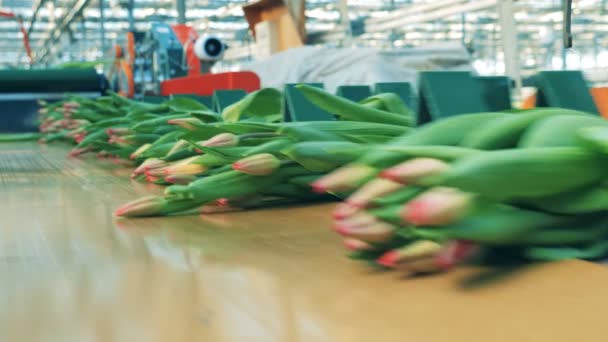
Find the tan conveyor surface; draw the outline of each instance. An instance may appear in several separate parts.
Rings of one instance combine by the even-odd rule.
[[[132,182],[128,177],[130,170],[105,161],[68,159],[65,147],[22,144],[0,144],[0,342],[83,341],[218,341],[417,341],[549,341],[608,341],[605,323],[608,316],[608,271],[601,265],[575,261],[529,267],[491,282],[488,271],[465,268],[440,276],[407,279],[394,272],[380,272],[346,258],[338,237],[328,229],[331,204],[215,215],[127,220],[115,220],[111,212],[120,204],[144,194],[159,192],[160,188]]]

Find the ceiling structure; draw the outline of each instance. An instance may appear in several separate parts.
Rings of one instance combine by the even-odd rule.
[[[323,43],[374,46],[385,49],[404,46],[416,46],[446,41],[460,41],[472,50],[477,69],[484,73],[505,73],[496,2],[501,0],[347,0],[349,18],[351,26],[347,31],[342,23],[339,1],[319,0],[307,0],[307,30],[315,43]],[[129,26],[127,10],[120,4],[126,0],[0,0],[0,9],[11,11],[23,17],[34,54],[35,67],[55,64],[67,61],[89,61],[111,57],[111,46],[122,39]],[[574,0],[573,30],[574,36],[574,49],[565,55],[561,48],[561,0],[517,0],[515,4],[515,18],[521,63],[524,73],[546,68],[560,68],[565,57],[568,67],[581,68],[602,68],[608,65],[608,0]],[[227,57],[235,60],[249,58],[253,42],[249,34],[241,7],[247,0],[186,0],[187,21],[196,27],[200,33],[214,34],[225,40],[230,47]],[[13,67],[26,67],[28,63],[18,25],[14,20],[0,18],[0,68]],[[144,31],[153,21],[176,22],[177,14],[175,0],[134,0],[135,28]],[[103,5],[105,38],[102,43],[100,1]]]

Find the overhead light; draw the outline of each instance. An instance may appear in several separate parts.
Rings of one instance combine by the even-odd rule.
[[[580,64],[582,69],[589,69],[594,67],[595,65],[595,61],[593,57],[589,55],[586,55],[582,57]]]
[[[560,11],[556,11],[540,16],[538,19],[539,22],[561,22],[563,19],[563,13]]]

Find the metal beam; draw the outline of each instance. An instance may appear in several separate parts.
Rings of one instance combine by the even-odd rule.
[[[102,56],[106,53],[107,49],[106,43],[105,18],[105,7],[104,9],[105,1],[103,0],[98,0],[100,16],[99,21],[100,27],[100,31],[101,46]]]
[[[433,21],[462,13],[471,12],[489,8],[497,5],[500,0],[479,0],[475,1],[461,0],[449,0],[424,6],[428,11],[421,12],[418,8],[423,6],[415,6],[407,11],[395,11],[398,17],[384,21],[376,20],[377,19],[366,21],[366,32],[385,32],[392,29],[404,28],[404,26]],[[451,5],[447,7],[437,7],[437,5],[446,4],[447,2]]]
[[[401,18],[401,17],[405,16],[409,16],[416,15],[443,8],[446,8],[455,4],[462,2],[462,0],[444,0],[440,1],[436,1],[427,3],[415,4],[399,9],[393,11],[389,14],[385,16],[378,18],[371,18],[366,20],[365,24],[368,26],[382,23]]]
[[[30,20],[27,33],[31,33],[35,24],[38,14],[39,11],[44,4],[47,0],[35,0],[34,4],[33,5],[33,11],[32,16]]]
[[[180,24],[186,24],[186,0],[176,0],[177,19],[177,23]]]
[[[127,10],[128,16],[127,16],[129,28],[129,31],[135,31],[135,27],[134,8],[134,0],[128,0],[126,8]]]
[[[522,82],[520,61],[520,56],[518,51],[517,36],[517,30],[514,15],[514,0],[502,0],[497,3],[497,8],[499,15],[499,20],[501,29],[500,34],[504,56],[505,69],[506,75],[515,81],[515,95],[518,101],[521,96]]]
[[[81,15],[85,7],[89,4],[91,0],[75,0],[73,6],[69,7],[68,12],[64,15],[59,24],[52,29],[47,39],[43,44],[43,50],[41,54],[36,56],[37,62],[43,62],[48,56],[53,54],[50,47],[58,40],[66,29],[75,19]]]
[[[340,12],[340,23],[344,32],[344,44],[349,44],[352,39],[351,23],[350,20],[349,15],[348,0],[338,0],[338,4]]]
[[[563,6],[563,38],[562,36],[563,42],[563,48],[566,49],[571,48],[573,43],[572,36],[571,26],[572,16],[572,0],[562,0]]]

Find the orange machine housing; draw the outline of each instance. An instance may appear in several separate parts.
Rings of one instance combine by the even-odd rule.
[[[260,89],[260,80],[257,74],[250,71],[241,71],[239,72],[229,72],[213,74],[203,74],[195,75],[168,80],[161,83],[161,96],[168,96],[174,94],[193,94],[203,96],[211,96],[215,90],[243,89],[247,92],[251,92]]]
[[[199,36],[197,32],[191,27],[187,25],[181,24],[176,24],[171,26],[180,41],[185,48],[186,56],[186,61],[188,68],[188,75],[190,76],[199,75],[201,72],[201,67],[200,62],[194,52],[194,44]]]
[[[608,87],[597,87],[591,89],[591,93],[595,103],[602,117],[608,118]]]
[[[595,87],[590,89],[591,94],[601,116],[608,119],[608,87]],[[536,94],[532,94],[524,100],[521,106],[522,109],[530,109],[536,107]]]

